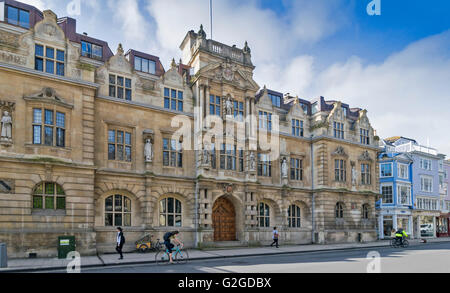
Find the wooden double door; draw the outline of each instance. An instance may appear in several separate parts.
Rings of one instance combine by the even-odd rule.
[[[227,199],[222,197],[222,198],[217,199],[213,207],[212,215],[214,234],[214,241],[236,241],[236,216],[234,206],[231,201]]]

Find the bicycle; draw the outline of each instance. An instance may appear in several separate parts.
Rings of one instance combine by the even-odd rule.
[[[187,251],[183,251],[180,249],[180,245],[177,245],[175,250],[172,253],[173,261],[179,264],[186,264],[189,258],[189,255]],[[160,251],[156,254],[155,259],[157,265],[167,264],[170,262],[169,251],[167,248],[165,251]]]
[[[136,247],[137,251],[141,253],[145,253],[151,250],[152,251],[157,252],[161,250],[163,246],[163,243],[158,238],[156,243],[150,239],[154,236],[146,234],[143,238],[139,239],[141,240],[136,241]]]
[[[407,239],[403,239],[403,243],[401,244],[400,245],[400,240],[396,239],[398,238],[394,238],[390,240],[392,241],[391,242],[390,244],[392,248],[400,248],[398,247],[407,248],[409,245],[409,241]]]

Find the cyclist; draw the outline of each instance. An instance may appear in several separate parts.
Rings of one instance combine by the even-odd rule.
[[[172,248],[174,248],[174,244],[171,243],[171,239],[172,240],[176,243],[181,246],[181,248],[183,247],[183,243],[178,239],[177,238],[178,233],[179,235],[179,231],[172,231],[174,232],[169,232],[165,233],[163,239],[164,239],[164,243],[166,247],[169,254],[170,261],[171,265],[173,263],[172,254]]]
[[[407,234],[403,229],[404,228],[399,228],[397,232],[395,234],[397,242],[399,242],[401,246],[402,244],[403,246],[403,239],[409,236]]]

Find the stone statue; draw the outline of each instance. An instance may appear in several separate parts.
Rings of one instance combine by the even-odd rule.
[[[288,169],[287,162],[286,158],[283,158],[281,171],[282,175],[282,178],[287,178],[288,176]]]
[[[251,152],[250,155],[250,171],[255,171],[255,156],[253,152]]]
[[[209,163],[209,159],[210,153],[208,148],[206,146],[205,149],[203,151],[203,163],[204,165],[208,165]]]
[[[352,185],[355,186],[356,186],[357,182],[357,172],[354,165],[353,167],[352,165],[352,171],[351,169],[352,177]]]
[[[153,148],[152,143],[150,139],[146,139],[145,148],[144,146],[144,151],[145,161],[148,162],[152,162],[153,156]]]
[[[232,116],[232,106],[233,108],[232,102],[230,97],[228,97],[226,101],[226,115],[228,116]]]
[[[8,111],[5,111],[3,116],[1,120],[1,137],[0,135],[1,140],[11,141],[12,139],[12,119]]]

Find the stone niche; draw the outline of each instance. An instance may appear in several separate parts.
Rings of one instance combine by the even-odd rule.
[[[15,104],[14,102],[4,101],[0,101],[0,145],[8,146],[12,145],[13,141],[13,123],[14,125],[13,114]]]

